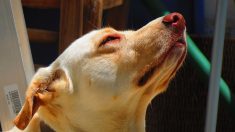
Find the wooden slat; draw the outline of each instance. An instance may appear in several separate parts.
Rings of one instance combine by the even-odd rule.
[[[64,50],[66,48],[76,39],[80,37],[82,35],[83,25],[83,0],[61,0],[60,17],[60,25],[59,44],[59,51],[61,54]]]
[[[112,8],[108,10],[107,9],[106,19],[107,23],[106,24],[115,28],[115,29],[122,30],[126,29],[127,23],[128,14],[129,10],[129,4],[130,0],[125,0],[123,4],[120,6]]]
[[[52,43],[50,44],[54,43],[57,43],[58,41],[58,33],[53,31],[49,31],[40,29],[36,29],[28,28],[27,30],[28,32],[29,40],[30,42],[41,43],[45,43],[47,44]]]
[[[103,9],[108,9],[118,6],[122,5],[125,0],[103,0],[103,6],[104,4]]]
[[[23,6],[33,8],[45,9],[50,8],[60,8],[60,1],[62,0],[21,0],[23,5]],[[103,0],[103,9],[109,9],[117,6],[122,5],[122,4],[124,0]],[[87,0],[83,1],[85,2]],[[76,0],[78,1],[80,0]]]
[[[60,8],[60,0],[20,0],[22,1],[22,5],[26,7],[35,8],[43,9],[52,8]]]
[[[84,1],[84,5],[83,22],[83,34],[85,34],[90,31],[94,29],[100,28],[101,26],[102,21],[103,7],[103,0],[86,0]]]

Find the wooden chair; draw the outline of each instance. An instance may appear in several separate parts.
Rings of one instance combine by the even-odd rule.
[[[65,48],[67,48],[70,43],[82,35],[86,33],[95,28],[100,28],[102,24],[102,18],[104,9],[107,11],[107,18],[106,20],[108,25],[113,26],[119,29],[124,29],[126,25],[126,20],[128,12],[128,6],[129,0],[21,0],[24,7],[34,8],[41,9],[60,9],[60,27],[59,32],[50,31],[38,29],[27,28],[30,42],[51,43],[55,42],[59,42],[59,53],[63,52]]]

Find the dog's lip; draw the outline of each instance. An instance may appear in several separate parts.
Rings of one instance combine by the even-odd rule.
[[[186,41],[184,37],[182,36],[180,37],[179,38],[174,44],[174,46],[180,47],[185,46],[186,46]]]
[[[147,72],[143,73],[145,74],[141,76],[138,80],[138,84],[136,85],[140,86],[144,86],[148,81],[149,79],[150,81],[150,79],[154,74],[156,70],[157,66],[158,65],[154,66],[148,69]]]

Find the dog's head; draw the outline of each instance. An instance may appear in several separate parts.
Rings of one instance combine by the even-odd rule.
[[[42,118],[53,127],[56,124],[61,126],[60,118],[67,121],[69,123],[73,122],[78,123],[73,125],[83,126],[83,120],[88,120],[91,115],[99,119],[97,115],[104,116],[108,111],[114,114],[119,118],[124,118],[117,113],[121,112],[124,115],[131,112],[136,114],[137,109],[144,109],[154,96],[165,90],[169,82],[181,65],[186,55],[185,28],[185,20],[179,13],[173,13],[166,16],[156,19],[140,29],[136,31],[117,31],[111,28],[106,28],[90,32],[72,43],[70,47],[65,50],[49,67],[39,69],[35,75],[27,91],[25,103],[21,111],[15,120],[15,125],[22,129],[27,126],[34,113],[38,111]]]

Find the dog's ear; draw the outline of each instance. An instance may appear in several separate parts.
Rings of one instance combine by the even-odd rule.
[[[57,95],[57,91],[62,89],[66,89],[71,92],[71,85],[72,85],[70,77],[68,75],[65,70],[59,69],[54,70],[50,70],[50,68],[42,68],[38,70],[38,71],[34,76],[27,90],[26,95],[25,102],[20,112],[16,117],[13,122],[18,128],[22,130],[26,128],[33,116],[41,105],[45,105],[49,103],[55,96],[56,93]]]

